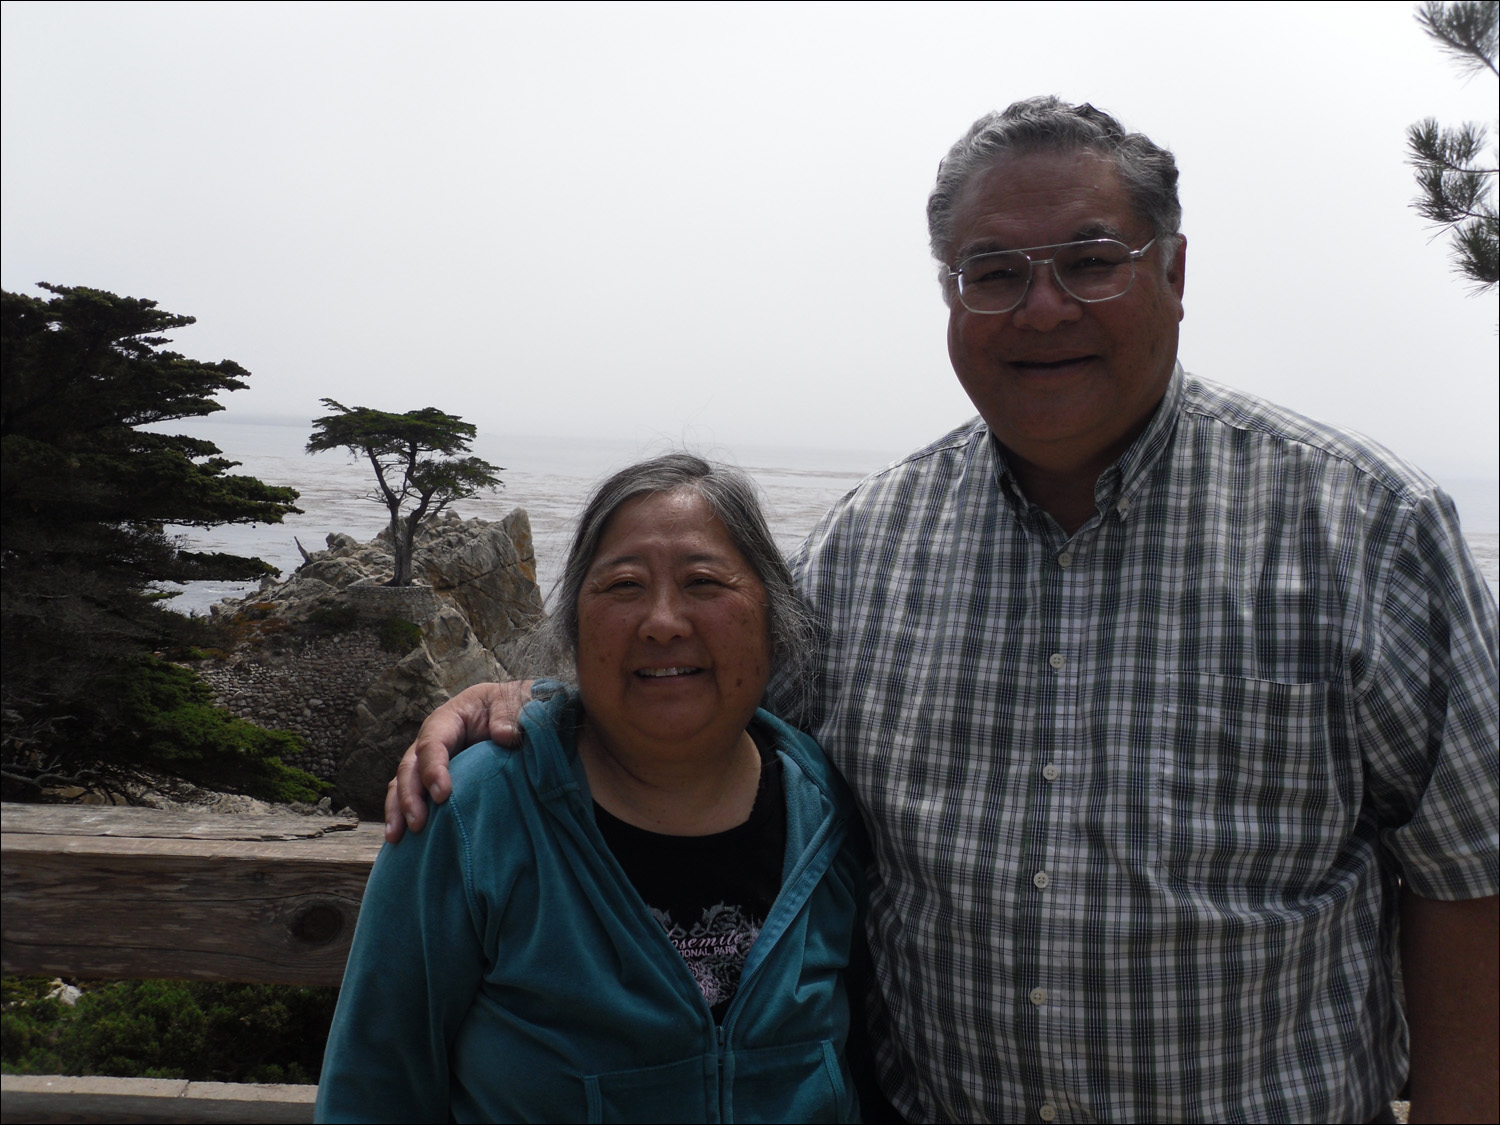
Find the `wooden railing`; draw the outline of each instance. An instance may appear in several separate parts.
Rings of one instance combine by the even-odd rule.
[[[347,819],[296,815],[240,816],[85,806],[5,805],[0,810],[0,962],[5,974],[97,979],[158,978],[332,986],[340,984],[365,882],[381,842],[381,826]],[[0,1116],[4,1121],[311,1121],[316,1088],[136,1079],[4,1076]]]
[[[320,817],[196,815],[139,809],[6,804],[0,807],[0,961],[6,974],[101,979],[136,977],[332,986],[340,984],[365,883],[382,841],[380,825]],[[3,1076],[0,1121],[311,1122],[317,1087],[106,1078]],[[1395,1103],[1397,1119],[1405,1121],[1406,1103]]]

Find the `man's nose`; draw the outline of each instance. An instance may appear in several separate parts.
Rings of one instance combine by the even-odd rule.
[[[671,585],[653,591],[641,622],[640,631],[642,637],[660,643],[687,636],[693,630],[685,612],[685,604],[681,592]]]
[[[1020,327],[1043,331],[1050,330],[1060,324],[1077,320],[1082,314],[1082,304],[1058,283],[1051,261],[1032,264],[1030,283],[1021,303],[1012,313],[1013,323]]]

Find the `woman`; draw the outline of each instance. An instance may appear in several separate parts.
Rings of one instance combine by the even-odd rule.
[[[319,1084],[319,1120],[800,1121],[855,1119],[857,1104],[844,1054],[850,1025],[845,981],[861,891],[852,804],[815,743],[758,707],[774,663],[787,672],[809,645],[807,619],[745,477],[686,454],[673,454],[627,468],[598,487],[581,517],[550,624],[577,664],[577,689],[557,686],[522,712],[527,745],[519,754],[486,743],[455,760],[452,798],[433,812],[430,829],[382,852],[367,889]]]

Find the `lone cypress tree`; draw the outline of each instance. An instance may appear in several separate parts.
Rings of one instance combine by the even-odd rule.
[[[395,570],[389,586],[411,586],[415,538],[421,523],[435,517],[454,502],[500,486],[499,468],[469,454],[476,426],[432,407],[396,414],[363,407],[348,407],[325,397],[321,403],[334,413],[314,420],[314,430],[305,448],[308,454],[342,448],[369,461],[376,478],[375,499],[387,507]]]
[[[1500,225],[1495,202],[1496,155],[1493,149],[1486,153],[1489,127],[1469,122],[1455,128],[1445,128],[1430,117],[1408,128],[1409,161],[1414,165],[1420,193],[1413,206],[1431,223],[1449,230],[1455,268],[1484,292],[1500,281]],[[1447,4],[1430,0],[1416,13],[1419,25],[1465,72],[1500,74],[1497,64],[1497,19],[1500,15],[1500,0],[1471,0]]]

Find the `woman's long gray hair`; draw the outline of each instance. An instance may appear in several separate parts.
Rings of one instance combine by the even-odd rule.
[[[626,502],[641,496],[690,490],[702,497],[765,588],[773,670],[780,709],[793,715],[801,711],[807,688],[815,636],[814,618],[797,593],[789,569],[767,525],[753,482],[739,470],[679,451],[637,463],[615,473],[593,491],[580,517],[564,571],[555,589],[555,606],[537,635],[538,649],[577,658],[578,604],[582,585],[611,519]]]

